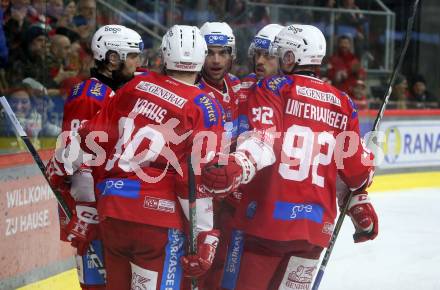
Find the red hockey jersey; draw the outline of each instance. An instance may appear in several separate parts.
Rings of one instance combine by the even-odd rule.
[[[80,126],[80,124],[94,117],[102,107],[104,103],[110,96],[114,94],[113,90],[108,86],[95,78],[91,78],[74,86],[64,105],[64,113],[62,127],[62,131],[77,131]]]
[[[251,73],[241,79],[241,92],[239,102],[239,115],[238,130],[240,134],[249,130],[248,109],[248,100],[255,95],[255,90],[258,80],[255,73]]]
[[[249,118],[254,136],[239,144],[238,150],[246,151],[256,160],[259,171],[252,181],[243,188],[243,198],[236,217],[240,227],[250,234],[267,239],[283,241],[296,240],[306,240],[313,244],[326,247],[332,233],[334,220],[337,214],[336,203],[336,177],[338,173],[343,181],[352,189],[362,186],[370,177],[373,170],[371,153],[364,147],[359,135],[359,123],[356,109],[348,96],[335,88],[314,77],[302,75],[270,77],[258,82],[255,97],[249,100]],[[273,128],[278,134],[269,131]]]
[[[82,123],[94,117],[101,108],[107,99],[114,94],[113,90],[102,82],[95,78],[90,78],[74,86],[64,105],[64,112],[62,126],[62,132],[76,132]],[[71,191],[62,191],[61,193],[71,212],[75,211],[75,201],[72,195],[75,195],[75,188],[72,188]],[[66,241],[67,241],[67,232],[65,231],[68,221],[66,216],[65,218],[63,211],[59,210],[60,224],[61,229],[60,234],[60,239]],[[67,140],[63,142],[66,144],[71,141]],[[65,135],[62,136],[69,138]]]
[[[196,87],[153,72],[149,72],[134,78],[118,91],[95,118],[86,123],[79,131],[84,150],[98,152],[99,148],[84,143],[85,139],[92,134],[104,134],[108,140],[102,139],[96,143],[102,147],[101,154],[96,154],[99,160],[105,150],[106,155],[99,168],[103,177],[98,186],[102,194],[98,202],[98,208],[101,219],[107,216],[129,221],[170,228],[182,229],[184,220],[178,198],[187,199],[187,158],[193,148],[196,155],[202,151],[202,158],[209,151],[216,151],[223,128],[223,123],[220,105]],[[206,145],[208,138],[210,143]]]
[[[224,91],[221,91],[211,85],[205,80],[201,78],[198,83],[197,86],[209,95],[217,100],[221,105],[224,111],[225,117],[225,122],[224,129],[229,133],[229,137],[233,140],[237,139],[238,134],[239,114],[238,108],[239,104],[241,85],[240,80],[234,75],[227,73],[224,78]]]

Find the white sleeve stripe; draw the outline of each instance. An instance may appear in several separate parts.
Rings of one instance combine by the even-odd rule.
[[[237,151],[247,151],[251,155],[255,162],[257,166],[257,171],[265,167],[272,165],[276,160],[274,152],[272,147],[264,142],[254,137],[250,137],[244,141],[238,146]]]
[[[198,232],[205,231],[209,231],[213,229],[213,209],[212,198],[207,197],[205,198],[198,198],[196,201],[196,216],[197,230]],[[183,211],[187,219],[189,220],[189,200],[178,197],[180,203]]]

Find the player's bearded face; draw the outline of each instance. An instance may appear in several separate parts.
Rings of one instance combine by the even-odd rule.
[[[126,58],[122,72],[123,75],[128,77],[129,76],[131,77],[139,66],[140,66],[141,62],[140,61],[140,55],[136,53],[129,53]]]
[[[204,72],[207,77],[212,80],[217,81],[221,81],[224,77],[226,73],[230,70],[232,62],[231,50],[227,47],[208,47],[208,54],[205,60],[204,67]]]
[[[273,56],[270,56],[266,50],[256,50],[255,53],[254,57],[255,69],[255,73],[257,77],[257,79],[262,79],[266,77],[278,74],[278,61],[277,57]]]

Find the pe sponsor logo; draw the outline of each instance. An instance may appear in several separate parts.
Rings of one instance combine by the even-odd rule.
[[[263,49],[269,49],[270,45],[270,40],[257,37],[255,37],[254,42],[256,48]]]
[[[306,220],[310,220],[318,223],[322,223],[323,217],[323,208],[318,204],[311,204],[295,203],[283,202],[277,201],[275,204],[275,208],[273,214],[274,219],[286,221]]]
[[[383,145],[384,158],[387,163],[395,163],[397,160],[401,151],[402,145],[402,139],[401,134],[398,128],[394,126],[393,127],[389,127],[385,132],[385,137],[386,142]]]
[[[170,200],[162,199],[154,197],[146,196],[144,200],[144,208],[146,208],[154,210],[172,213],[176,212],[175,211],[175,202]]]
[[[205,36],[205,41],[206,41],[208,45],[226,45],[228,42],[228,38],[226,35],[218,34],[210,34]]]
[[[102,193],[103,196],[110,196],[110,195],[123,197],[128,198],[138,198],[140,190],[140,181],[124,179],[107,179],[98,184],[97,187]]]

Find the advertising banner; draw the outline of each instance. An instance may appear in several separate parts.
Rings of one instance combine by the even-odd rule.
[[[379,128],[385,135],[386,140],[382,147],[384,155],[384,159],[378,168],[382,169],[406,168],[423,167],[440,166],[440,120],[423,120],[401,121],[384,121]]]

